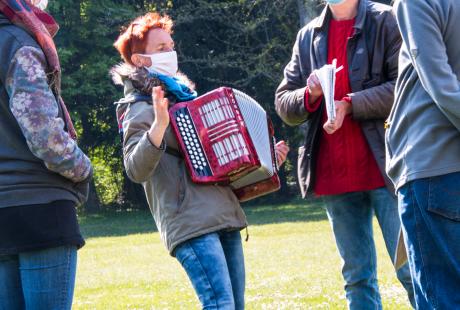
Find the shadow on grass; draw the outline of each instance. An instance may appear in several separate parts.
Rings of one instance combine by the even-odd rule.
[[[135,234],[149,233],[157,231],[152,217],[150,211],[122,211],[118,212],[112,211],[80,216],[79,221],[81,225],[81,230],[85,238],[105,237],[114,236],[123,236]],[[259,225],[292,222],[306,222],[319,221],[327,219],[326,214],[319,201],[313,200],[307,201],[298,199],[292,202],[283,204],[267,204],[258,206],[242,205],[248,218],[249,225]]]
[[[247,216],[249,225],[259,225],[292,222],[304,222],[321,221],[327,219],[326,213],[320,201],[316,200],[307,200],[297,199],[289,203],[281,204],[272,204],[256,206],[247,206],[243,205],[245,212]]]

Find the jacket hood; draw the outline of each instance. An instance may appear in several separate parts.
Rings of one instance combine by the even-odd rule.
[[[125,97],[132,87],[139,92],[150,96],[153,87],[158,86],[162,86],[164,89],[164,86],[158,78],[152,78],[148,77],[148,71],[143,68],[138,68],[126,63],[120,63],[112,68],[110,71],[110,74],[115,85],[121,85],[125,87]],[[195,91],[195,85],[186,75],[181,72],[177,72],[176,77],[184,84],[191,89]]]
[[[115,103],[117,106],[116,112],[118,121],[122,120],[124,114],[129,104],[140,101],[144,101],[150,103],[152,102],[151,96],[153,87],[161,86],[165,92],[165,95],[168,99],[171,106],[175,104],[176,98],[167,91],[164,84],[157,78],[148,77],[148,71],[143,68],[138,68],[126,63],[121,63],[110,69],[110,74],[115,85],[120,85],[124,87],[124,97]],[[195,89],[195,85],[185,74],[178,72],[175,77],[188,87],[193,90]]]

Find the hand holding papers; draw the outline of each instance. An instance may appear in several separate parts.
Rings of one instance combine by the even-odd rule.
[[[334,94],[336,73],[343,69],[343,65],[338,68],[336,67],[337,63],[336,59],[334,59],[332,64],[328,64],[319,69],[315,71],[318,78],[320,82],[325,100],[326,108],[328,119],[330,123],[334,123],[336,116],[336,111],[334,98]]]

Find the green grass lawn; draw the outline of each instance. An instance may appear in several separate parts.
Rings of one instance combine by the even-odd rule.
[[[291,205],[251,207],[246,208],[249,224],[249,242],[244,242],[247,278],[246,283],[246,301],[247,309],[346,309],[341,273],[341,264],[326,215],[320,205],[313,203],[296,203]],[[138,211],[115,213],[82,217],[80,220],[87,244],[79,253],[79,261],[74,305],[74,309],[200,309],[199,304],[189,280],[179,264],[175,259],[169,256],[156,231],[150,213]],[[397,280],[389,258],[385,250],[380,231],[375,224],[379,263],[378,274],[384,309],[410,309],[403,289]]]

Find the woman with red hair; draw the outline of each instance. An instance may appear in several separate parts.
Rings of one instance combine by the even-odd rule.
[[[201,185],[193,183],[186,170],[183,158],[179,155],[177,142],[169,126],[168,107],[178,102],[190,100],[196,97],[193,84],[182,74],[178,73],[177,57],[171,36],[172,20],[166,15],[162,16],[156,13],[149,13],[134,20],[122,33],[114,44],[125,62],[112,69],[112,75],[116,84],[123,84],[125,96],[118,102],[117,115],[123,134],[124,165],[130,179],[143,185],[149,205],[161,237],[171,255],[176,257],[187,273],[204,309],[244,309],[245,273],[243,252],[240,231],[247,226],[246,217],[230,187],[225,186]],[[287,147],[283,146],[280,151],[281,159],[285,159]]]

